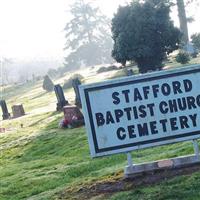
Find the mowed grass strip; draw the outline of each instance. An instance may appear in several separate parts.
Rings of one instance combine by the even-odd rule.
[[[123,157],[122,155],[95,160],[91,160],[87,143],[87,139],[84,128],[63,130],[57,128],[59,119],[52,121],[45,127],[34,137],[24,145],[24,144],[11,145],[1,150],[1,161],[0,182],[1,186],[0,195],[1,199],[22,199],[62,186],[67,186],[76,182],[84,182],[84,180],[95,179],[102,175],[112,171],[111,169],[103,171],[101,170],[112,165],[118,165],[118,158]],[[28,127],[25,127],[26,131],[32,130],[32,126]],[[7,139],[10,137],[7,134]],[[13,138],[12,134],[9,135]]]
[[[180,176],[167,181],[164,181],[156,185],[150,186],[140,187],[136,188],[131,191],[121,192],[115,194],[110,197],[107,196],[106,199],[109,200],[154,200],[152,199],[161,200],[199,200],[200,198],[200,172],[196,172],[196,173],[190,175],[184,176]],[[102,198],[100,199],[104,199],[106,198]]]

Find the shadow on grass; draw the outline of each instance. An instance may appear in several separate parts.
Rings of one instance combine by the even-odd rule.
[[[29,125],[29,127],[33,127],[37,125],[37,124],[42,122],[47,120],[46,119],[46,118],[42,118]],[[57,114],[61,114],[59,113],[61,112],[56,111],[52,112],[50,115],[46,116],[49,118],[50,117],[52,117]],[[49,124],[44,130],[48,129],[48,126],[50,126]],[[50,123],[52,123],[55,121],[57,122],[57,119],[53,121],[53,122]],[[61,117],[57,117],[60,119],[61,121]]]
[[[8,99],[15,96],[19,96],[25,93],[30,91],[32,88],[32,87],[37,85],[39,83],[37,82],[29,82],[27,83],[26,83],[22,85],[15,85],[10,87],[3,90],[2,94],[2,98],[4,99]]]
[[[38,95],[30,99],[31,100],[32,100],[42,97],[47,94],[49,94],[47,92],[43,92]]]

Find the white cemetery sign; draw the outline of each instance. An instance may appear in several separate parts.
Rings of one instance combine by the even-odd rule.
[[[102,156],[116,153],[127,152],[134,150],[139,149],[182,141],[196,139],[200,137],[200,65],[182,68],[175,70],[170,70],[128,77],[87,85],[80,86],[81,94],[81,98],[83,105],[83,109],[88,135],[90,149],[92,157]]]

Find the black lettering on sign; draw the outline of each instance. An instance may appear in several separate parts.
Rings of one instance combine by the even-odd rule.
[[[196,99],[197,104],[200,108],[200,95],[198,95]]]
[[[150,88],[149,86],[145,86],[144,88],[143,86],[143,92],[145,100],[146,99],[148,99],[148,96]]]
[[[187,80],[183,80],[185,91],[186,92],[190,92],[192,89],[192,82],[190,80],[186,79]]]
[[[106,123],[107,125],[111,123],[115,123],[115,122],[110,111],[107,111],[106,116]]]
[[[123,115],[123,111],[121,109],[117,109],[113,112],[115,112],[116,122],[120,122],[120,119]]]
[[[179,109],[182,111],[186,110],[187,109],[187,105],[186,100],[185,98],[180,99],[179,97],[177,100]]]
[[[125,99],[126,103],[129,103],[129,96],[130,90],[124,90],[123,89],[122,94],[124,94]]]
[[[115,92],[112,94],[113,102],[116,106],[117,105],[120,103],[120,100],[119,96],[118,98],[119,94],[118,92]]]
[[[138,89],[136,87],[134,90],[134,101],[137,101],[140,100],[138,101],[142,100],[142,97]]]
[[[157,123],[156,121],[153,121],[149,123],[150,125],[151,133],[154,134],[158,134],[157,125],[156,127]]]
[[[126,138],[125,129],[122,127],[121,127],[117,129],[117,135],[118,139],[123,140]]]
[[[180,121],[181,129],[188,128],[189,128],[188,119],[186,116],[180,116],[179,119]]]
[[[134,134],[134,130],[135,126],[133,125],[129,126],[128,127],[129,138],[135,138],[137,136]]]
[[[138,116],[137,107],[135,105],[133,108],[133,112],[135,119],[136,119],[140,118]]]
[[[195,108],[193,109],[197,108],[195,104],[195,98],[192,96],[188,96],[190,97],[187,97],[188,108],[189,110]]]
[[[162,83],[161,90],[164,96],[166,96],[170,95],[171,91],[171,89],[169,85],[170,84],[164,83],[163,85]]]
[[[160,122],[162,126],[163,132],[166,132],[167,130],[167,125],[166,127],[167,119],[162,119],[164,120],[160,120]]]
[[[175,116],[174,118],[170,118],[170,123],[172,132],[173,131],[178,130],[177,122],[177,118]]]
[[[97,113],[95,114],[96,118],[97,126],[101,126],[104,125],[105,121],[104,116],[102,113]]]
[[[165,101],[161,101],[159,105],[159,109],[162,114],[167,114],[169,110],[167,107],[168,105]]]
[[[197,114],[193,114],[195,115],[189,115],[189,116],[192,121],[193,127],[196,127],[197,125]]]
[[[181,89],[181,83],[178,81],[174,81],[173,83],[172,81],[172,85],[174,93],[174,94],[183,93]]]
[[[149,135],[147,123],[142,124],[144,125],[140,124],[138,124],[138,132],[140,137]]]
[[[131,120],[131,109],[132,111],[131,107],[126,107],[128,108],[124,108],[124,111],[127,115],[127,120]]]
[[[146,107],[144,105],[140,105],[138,109],[140,113],[139,115],[141,118],[145,118],[147,115],[147,114],[145,110]]]
[[[172,99],[174,100],[169,100],[168,104],[169,103],[170,112],[173,113],[178,111],[177,102],[176,104],[176,99]]]
[[[153,94],[156,99],[158,96],[159,89],[159,85],[157,83],[156,85],[152,85]]]
[[[155,105],[154,103],[150,104],[147,104],[147,108],[149,108],[150,114],[152,116],[154,116],[154,109],[153,109]]]

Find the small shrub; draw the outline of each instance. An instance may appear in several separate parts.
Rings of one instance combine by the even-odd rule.
[[[49,92],[53,91],[54,87],[54,85],[52,81],[47,74],[44,78],[43,85],[43,89],[47,91],[48,92]]]
[[[65,80],[63,87],[63,89],[68,89],[72,87],[72,80],[76,78],[78,78],[82,83],[82,80],[85,78],[81,75],[79,74],[75,74],[73,75],[67,80]]]
[[[106,67],[102,67],[97,70],[97,73],[101,73],[110,71],[114,70],[118,70],[118,67],[114,65],[113,65]]]
[[[188,63],[190,61],[190,57],[188,53],[184,51],[180,51],[177,55],[176,57],[176,61],[179,63],[184,64]]]
[[[197,58],[198,52],[196,50],[195,52],[191,54],[192,58]]]
[[[119,78],[127,76],[127,68],[123,68],[123,69],[118,71],[111,77],[109,78],[112,79]],[[138,74],[138,69],[132,69],[134,74]]]

